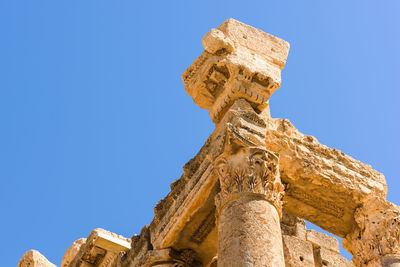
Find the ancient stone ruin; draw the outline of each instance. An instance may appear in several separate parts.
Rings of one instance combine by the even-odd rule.
[[[171,192],[155,206],[153,220],[148,226],[144,226],[140,234],[128,239],[101,229],[94,229],[88,238],[76,240],[66,252],[61,263],[61,267],[148,267],[152,266],[165,267],[202,266],[206,267],[293,266],[400,266],[400,208],[386,200],[387,188],[384,176],[372,168],[335,149],[320,144],[314,137],[301,134],[288,120],[271,118],[269,110],[269,97],[281,86],[281,73],[289,53],[289,43],[233,19],[229,19],[206,34],[202,40],[204,51],[182,75],[187,92],[198,106],[208,110],[212,120],[215,124],[215,129],[197,155],[184,166],[182,177],[171,184]],[[353,255],[352,263],[339,255],[339,240],[313,230],[306,230],[304,219],[342,238],[344,247]],[[18,266],[54,266],[36,251],[29,251],[21,259]]]

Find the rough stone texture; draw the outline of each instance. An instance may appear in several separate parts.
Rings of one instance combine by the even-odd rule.
[[[75,243],[66,251],[62,266],[109,267],[167,266],[171,267],[224,266],[282,266],[284,254],[287,266],[354,266],[338,254],[337,241],[312,231],[307,232],[302,217],[332,233],[342,237],[344,245],[354,256],[353,261],[356,266],[400,266],[399,238],[400,208],[385,200],[387,191],[385,179],[379,172],[339,151],[320,144],[314,137],[302,134],[287,120],[270,118],[269,97],[281,85],[281,71],[285,64],[289,49],[289,43],[230,18],[217,28],[206,34],[202,41],[205,50],[182,75],[186,91],[201,108],[208,109],[212,120],[216,123],[214,131],[196,156],[184,166],[182,177],[171,184],[171,192],[155,206],[153,222],[130,240],[100,229],[95,229],[83,244]],[[35,252],[28,252],[21,260],[19,266],[34,266],[34,261],[48,263]],[[233,158],[226,157],[228,151],[232,155],[245,151],[246,157],[238,155]],[[257,157],[249,156],[248,152],[255,148],[260,152]],[[270,177],[280,177],[280,183]],[[280,200],[284,192],[283,207]],[[261,175],[263,169],[268,171]]]
[[[283,187],[280,181],[278,167],[279,162],[278,156],[260,147],[241,147],[235,138],[231,136],[222,155],[214,162],[214,167],[219,176],[220,192],[216,198],[218,229],[218,266],[284,266],[284,262],[279,216],[281,209],[281,200],[283,196]]]
[[[280,215],[282,208],[283,186],[281,183],[279,175],[279,159],[277,155],[268,151],[261,147],[241,147],[235,143],[230,143],[227,150],[216,160],[214,167],[219,176],[220,192],[217,196],[216,200],[217,208],[220,210],[232,200],[241,196],[254,195],[261,198],[264,198],[274,205]],[[231,139],[229,142],[233,142]]]
[[[103,229],[98,228],[98,229],[93,230],[86,240],[86,242],[81,245],[79,251],[69,265],[69,267],[83,267],[88,266],[111,267],[118,258],[120,253],[125,253],[130,250],[131,246],[130,242],[131,240],[116,234],[110,232]]]
[[[186,91],[201,108],[208,109],[213,122],[219,122],[226,110],[238,99],[245,98],[258,110],[264,110],[267,106],[269,97],[281,85],[281,71],[285,64],[289,49],[289,44],[285,41],[242,23],[233,19],[228,19],[216,29],[213,29],[205,35],[202,41],[205,51],[182,75]]]
[[[308,242],[297,237],[294,236],[282,235],[285,260],[285,267],[314,267],[315,265],[314,261],[313,246]]]
[[[23,256],[20,260],[17,266],[18,267],[57,267],[46,259],[41,253],[36,250],[28,250]]]
[[[256,266],[260,266],[281,267],[285,266],[284,261],[282,242],[282,238],[279,225],[279,217],[276,208],[270,203],[264,199],[257,198],[254,196],[243,196],[232,201],[223,208],[219,216],[218,239],[219,244],[218,251],[218,266],[225,267]]]
[[[329,236],[323,233],[321,233],[315,230],[307,230],[306,238],[308,242],[309,242],[314,245],[312,246],[318,247],[322,247],[332,251],[336,253],[340,253],[339,243],[337,239],[334,237]]]
[[[281,220],[281,226],[282,234],[285,235],[294,236],[299,238],[303,240],[306,240],[306,229],[304,220],[290,214],[284,211]]]
[[[281,223],[284,252],[286,266],[308,266],[312,267],[335,266],[354,266],[352,263],[339,255],[338,239],[313,230],[308,230],[306,229],[304,220],[285,212],[284,211],[282,218]]]
[[[363,206],[358,209],[355,214],[355,218],[357,226],[352,233],[347,235],[343,242],[344,247],[354,256],[353,261],[356,266],[381,266],[385,262],[396,262],[391,264],[399,264],[400,246],[400,207],[379,198],[373,197],[366,202]]]
[[[337,253],[334,252],[325,248],[321,247],[321,248],[317,250],[318,259],[316,259],[316,266],[323,266],[342,267],[354,267],[353,263],[344,258]]]
[[[265,124],[263,119],[255,112],[246,100],[237,100],[226,113],[223,118],[198,154],[185,165],[183,177],[171,185],[171,191],[166,198],[159,202],[155,209],[155,217],[150,226],[150,232],[151,242],[154,248],[160,248],[173,247],[178,250],[185,248],[190,248],[196,251],[204,263],[208,262],[214,257],[218,242],[216,229],[214,199],[219,190],[218,178],[213,164],[223,152],[226,143],[232,138],[242,145],[257,146],[264,143],[265,134]]]
[[[313,137],[302,134],[287,120],[272,119],[268,121],[266,136],[266,145],[267,149],[278,153],[280,157],[280,169],[282,181],[288,185],[284,200],[286,204],[284,209],[297,216],[304,218],[326,230],[341,237],[351,232],[355,225],[354,216],[355,209],[372,196],[386,197],[387,189],[385,180],[382,174],[374,170],[369,165],[364,164],[337,150],[329,148],[321,144]]]
[[[82,245],[86,242],[86,238],[81,238],[77,240],[73,242],[73,243],[65,252],[62,259],[60,267],[68,267],[79,251]]]

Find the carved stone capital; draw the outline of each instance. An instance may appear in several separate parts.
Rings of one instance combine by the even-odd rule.
[[[282,206],[282,198],[284,194],[284,187],[281,182],[279,172],[279,158],[277,154],[269,151],[261,147],[233,147],[218,157],[215,163],[215,170],[218,174],[221,190],[216,199],[216,205],[219,210],[232,200],[245,195],[255,195],[264,198],[272,203],[276,208],[279,214],[281,214]]]
[[[244,98],[255,108],[260,111],[264,110],[267,106],[269,97],[281,84],[281,71],[285,65],[289,49],[289,44],[283,40],[237,21],[233,19],[229,19],[217,28],[213,29],[205,35],[202,41],[205,50],[182,75],[186,91],[193,98],[194,102],[202,108],[208,109],[213,122],[218,123],[230,106],[238,99]]]
[[[353,254],[353,261],[356,266],[391,266],[385,264],[399,259],[400,251],[400,207],[380,198],[374,197],[369,200],[361,207],[356,210],[355,215],[355,220],[357,224],[356,229],[343,240],[343,244],[346,249]]]

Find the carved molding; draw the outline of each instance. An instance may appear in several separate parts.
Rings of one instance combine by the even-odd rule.
[[[400,207],[380,198],[374,197],[369,200],[361,207],[356,210],[355,215],[355,220],[357,224],[357,228],[343,240],[343,244],[346,249],[353,254],[353,261],[356,266],[381,266],[381,262],[386,260],[387,257],[392,258],[392,256],[400,255]]]
[[[305,191],[294,188],[289,187],[286,191],[287,196],[291,197],[327,214],[331,215],[337,218],[342,218],[344,214],[344,209],[338,206],[335,202],[326,200],[322,198],[305,192]]]
[[[276,208],[279,214],[281,214],[282,206],[282,200],[284,193],[284,187],[280,180],[278,164],[279,164],[279,158],[277,154],[269,151],[261,147],[233,147],[222,154],[216,161],[214,166],[219,178],[220,186],[221,190],[216,199],[216,206],[220,209],[240,194],[255,194],[260,196],[271,202]]]
[[[204,241],[215,226],[215,208],[213,208],[208,214],[205,219],[204,219],[196,230],[191,237],[191,241],[192,241],[197,244],[201,244]]]
[[[252,27],[232,19],[228,19],[217,29],[213,29],[205,35],[202,41],[205,50],[182,75],[186,91],[201,108],[208,109],[213,122],[218,123],[229,108],[237,99],[246,99],[255,108],[260,111],[265,110],[269,98],[275,90],[279,88],[281,83],[281,71],[285,64],[289,49],[289,44],[285,41],[265,33]]]

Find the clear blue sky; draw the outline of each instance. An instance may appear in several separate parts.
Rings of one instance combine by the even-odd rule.
[[[372,166],[386,176],[389,189],[388,199],[399,205],[400,121],[400,1],[171,1],[35,0],[1,0],[0,5],[0,187],[1,235],[0,250],[2,266],[15,266],[26,250],[37,249],[58,266],[65,250],[76,239],[87,236],[92,229],[99,227],[130,237],[151,221],[155,204],[169,192],[169,184],[181,176],[183,166],[202,146],[214,127],[206,111],[198,108],[184,90],[180,75],[202,51],[201,39],[206,32],[232,17],[289,41],[291,48],[283,76],[282,86],[271,98],[272,117],[288,118],[302,133],[313,135],[322,143],[338,149]]]

